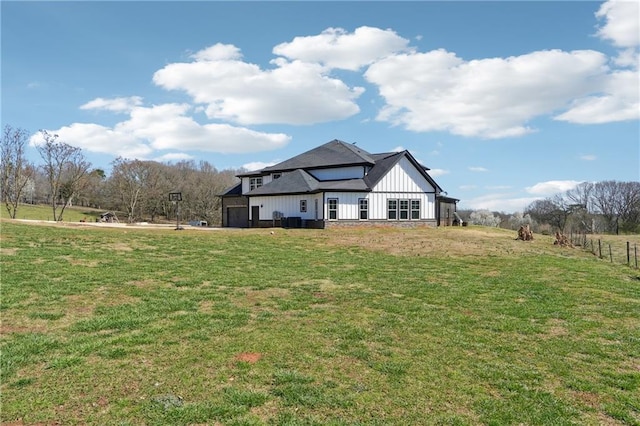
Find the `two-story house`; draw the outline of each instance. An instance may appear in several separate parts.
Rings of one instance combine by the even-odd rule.
[[[387,224],[407,226],[428,225],[451,225],[454,221],[457,199],[443,196],[441,188],[428,173],[429,169],[418,163],[408,151],[374,154],[369,153],[354,144],[334,140],[323,145],[272,166],[238,175],[240,183],[222,194],[222,225],[226,227],[265,227],[276,226],[322,228],[333,226],[370,224]]]

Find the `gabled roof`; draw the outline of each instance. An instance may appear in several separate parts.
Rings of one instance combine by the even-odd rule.
[[[267,167],[259,171],[243,174],[238,176],[246,176],[277,172],[284,172],[299,169],[310,169],[327,168],[350,165],[373,165],[375,162],[370,153],[352,144],[337,140],[334,140],[308,151],[284,161],[273,166]]]
[[[235,185],[224,190],[220,195],[221,196],[235,196],[242,195],[242,184],[241,182],[236,184]]]
[[[260,170],[239,175],[237,176],[261,176],[272,173],[282,173],[282,176],[245,194],[249,196],[312,193],[324,191],[371,191],[380,180],[403,158],[407,158],[418,171],[433,187],[438,194],[442,189],[427,172],[428,168],[419,163],[408,151],[375,154],[371,154],[354,145],[338,140],[334,140],[283,162]],[[359,165],[368,166],[369,170],[365,178],[327,181],[319,181],[305,170],[308,170]]]
[[[319,181],[303,170],[299,169],[291,172],[285,173],[279,178],[274,180],[267,184],[259,187],[245,194],[250,196],[259,195],[288,194],[295,193],[304,193],[317,192],[319,185]]]
[[[248,196],[272,195],[314,193],[328,191],[360,191],[365,192],[371,190],[363,179],[352,179],[328,181],[319,181],[303,170],[298,169],[293,171],[283,173],[281,177],[270,182],[247,193]]]

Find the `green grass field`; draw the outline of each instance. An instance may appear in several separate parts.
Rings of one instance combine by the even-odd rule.
[[[410,425],[566,425],[640,425],[640,271],[621,265],[608,263],[578,249],[553,247],[552,237],[538,237],[532,242],[515,241],[515,232],[484,228],[307,230],[174,230],[27,225],[5,220],[1,224],[2,409],[0,423],[8,425]]]
[[[53,217],[52,206],[40,205],[20,204],[17,210],[16,219],[38,220],[45,221],[52,221]],[[82,220],[95,222],[96,218],[98,218],[103,211],[87,207],[68,207],[64,209],[63,218],[63,222],[79,222]],[[3,202],[0,206],[0,218],[10,218],[9,214]]]

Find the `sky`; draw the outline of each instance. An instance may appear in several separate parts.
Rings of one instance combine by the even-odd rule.
[[[205,1],[71,2],[1,1],[1,123],[32,132],[28,154],[34,163],[42,163],[35,148],[42,140],[39,129],[58,135],[58,140],[81,148],[94,167],[108,171],[117,157],[174,163],[183,160],[207,161],[219,170],[243,168],[253,170],[269,166],[336,139],[354,144],[371,153],[407,150],[426,167],[448,196],[460,199],[459,208],[508,212],[521,211],[533,201],[567,191],[584,181],[640,181],[640,1],[586,1],[316,1]]]

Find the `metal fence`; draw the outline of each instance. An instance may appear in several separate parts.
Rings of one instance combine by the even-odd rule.
[[[570,233],[570,242],[575,246],[590,252],[601,259],[607,260],[613,263],[624,264],[633,268],[638,269],[638,243],[629,241],[624,241],[618,238],[614,239],[607,238],[606,236],[597,236],[581,233]]]

